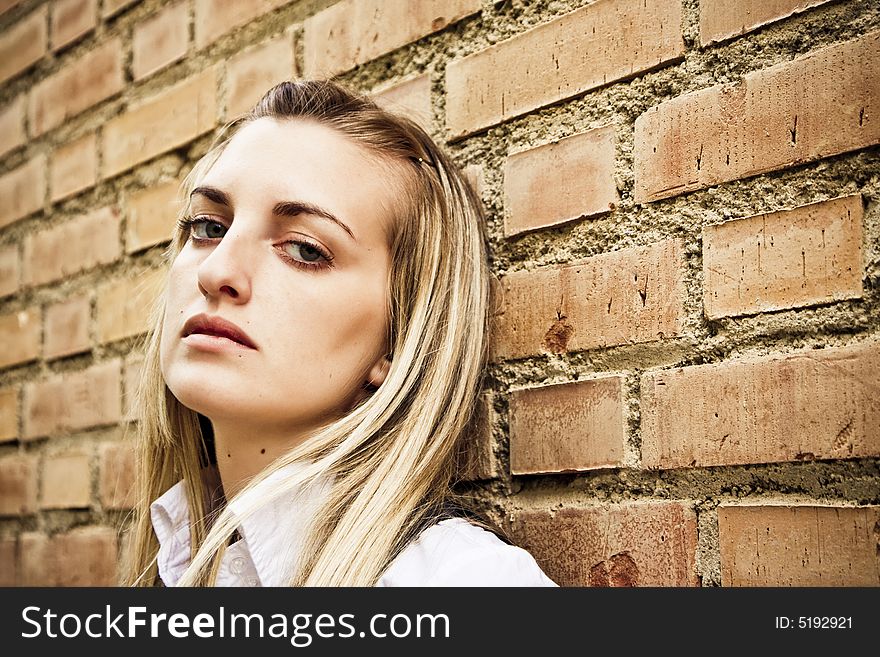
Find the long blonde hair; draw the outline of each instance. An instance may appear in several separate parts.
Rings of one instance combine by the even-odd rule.
[[[138,498],[130,546],[128,585],[159,585],[156,559],[158,544],[150,521],[149,504],[182,478],[191,511],[191,562],[179,585],[214,585],[224,552],[240,521],[264,505],[330,474],[331,485],[323,507],[315,514],[296,564],[288,564],[292,586],[372,586],[399,553],[424,528],[441,517],[441,509],[451,501],[468,506],[454,490],[463,439],[470,435],[469,428],[486,365],[490,284],[483,220],[479,200],[457,167],[417,124],[378,108],[369,98],[351,92],[330,81],[299,80],[281,83],[267,92],[251,112],[226,126],[208,153],[199,161],[181,185],[185,200],[205,175],[239,126],[260,118],[309,118],[335,129],[376,154],[405,165],[401,204],[391,239],[392,266],[389,282],[388,328],[392,365],[383,385],[347,414],[322,428],[273,463],[235,497],[242,504],[234,517],[226,507],[212,520],[201,475],[212,457],[207,418],[182,405],[165,386],[159,363],[161,330],[165,313],[164,294],[159,295],[144,342],[145,359],[142,378],[133,400],[138,414],[137,439]],[[186,243],[186,234],[177,228],[164,257],[171,263]],[[259,495],[252,495],[254,488],[272,474],[294,462],[304,466],[261,487]]]

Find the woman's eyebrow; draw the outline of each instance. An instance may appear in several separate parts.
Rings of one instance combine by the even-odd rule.
[[[301,214],[308,214],[328,220],[334,223],[344,230],[353,240],[357,242],[353,233],[347,225],[330,212],[314,204],[303,201],[283,201],[275,204],[273,208],[273,214],[288,217],[292,217]],[[231,207],[230,197],[224,192],[216,188],[208,186],[202,186],[194,188],[190,195],[190,199],[196,195],[200,195],[215,203],[226,206]]]

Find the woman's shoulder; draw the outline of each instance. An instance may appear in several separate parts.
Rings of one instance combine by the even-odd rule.
[[[526,550],[505,542],[493,533],[461,517],[443,519],[426,529],[400,553],[380,579],[376,586],[557,586],[543,572],[535,560]]]

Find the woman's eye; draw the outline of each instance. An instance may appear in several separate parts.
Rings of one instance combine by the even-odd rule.
[[[213,239],[222,237],[226,228],[221,224],[217,222],[208,220],[196,220],[191,224],[195,238],[204,239]]]
[[[311,244],[304,242],[291,242],[286,246],[285,251],[295,259],[301,262],[308,263],[316,263],[323,259],[329,261],[329,259],[324,252]]]

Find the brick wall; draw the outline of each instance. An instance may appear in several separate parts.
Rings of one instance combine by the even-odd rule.
[[[297,75],[332,75],[417,119],[446,146],[476,184],[487,209],[492,268],[498,278],[491,366],[467,471],[470,487],[559,584],[602,586],[880,585],[880,38],[880,4],[855,0],[613,0],[499,3],[488,0],[263,0],[254,3],[219,0],[7,0],[0,3],[0,584],[114,584],[131,497],[132,453],[125,429],[137,422],[126,402],[140,368],[137,340],[146,328],[142,310],[161,280],[160,257],[172,228],[175,188],[222,124],[249,106],[273,83]]]

